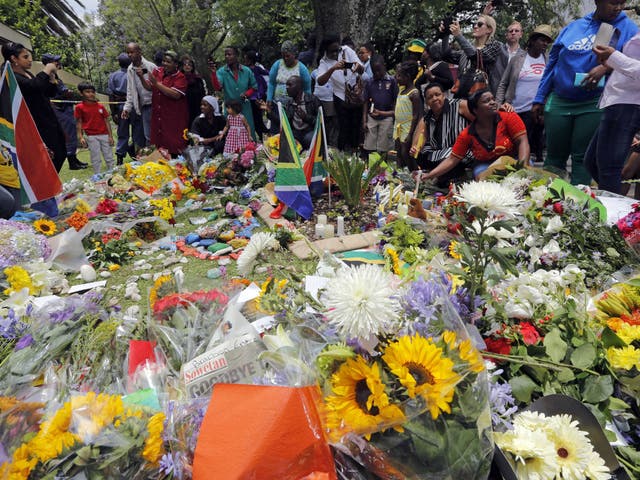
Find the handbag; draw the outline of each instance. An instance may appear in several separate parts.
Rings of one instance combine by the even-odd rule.
[[[488,87],[489,83],[488,76],[483,67],[482,55],[478,49],[476,52],[477,61],[476,64],[476,68],[473,74],[471,81],[471,85],[467,93],[469,95],[470,95],[477,91]],[[452,86],[451,92],[455,94],[460,90],[460,77],[455,82],[453,88]]]
[[[360,74],[356,76],[356,81],[354,85],[345,82],[345,106],[348,108],[362,108],[365,102],[364,99],[364,85]]]

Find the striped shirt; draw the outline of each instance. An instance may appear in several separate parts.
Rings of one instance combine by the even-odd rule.
[[[442,112],[439,118],[436,118],[431,110],[427,111],[424,117],[427,135],[427,140],[421,152],[429,161],[438,163],[449,156],[456,139],[462,130],[469,125],[469,121],[460,114],[460,107],[461,99],[445,99]]]

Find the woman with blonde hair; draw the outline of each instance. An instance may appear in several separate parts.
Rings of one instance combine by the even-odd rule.
[[[442,42],[443,60],[458,65],[458,80],[452,90],[455,98],[467,98],[473,91],[474,78],[477,70],[483,70],[487,75],[489,89],[495,94],[503,73],[504,67],[507,63],[506,52],[500,43],[494,39],[496,28],[496,22],[490,15],[481,14],[474,23],[472,35],[473,43],[463,36],[459,22],[452,22],[447,33],[443,25],[439,28],[444,34]],[[449,32],[461,47],[457,52],[452,50],[449,43]]]

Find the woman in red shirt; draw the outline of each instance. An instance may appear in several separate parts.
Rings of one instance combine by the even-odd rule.
[[[517,114],[500,111],[493,95],[488,89],[483,89],[474,93],[468,100],[468,110],[475,116],[475,120],[459,134],[453,147],[450,156],[429,172],[422,175],[423,180],[440,176],[453,168],[471,151],[473,158],[473,173],[475,178],[493,162],[503,156],[517,157],[520,162],[528,163],[530,154],[530,149],[524,124]]]
[[[187,80],[184,74],[178,70],[179,63],[177,54],[170,50],[164,53],[162,67],[155,69],[149,77],[149,82],[152,92],[151,143],[159,147],[165,148],[174,156],[179,154],[187,146],[184,137],[184,132],[188,127],[188,105],[186,97],[187,85]]]

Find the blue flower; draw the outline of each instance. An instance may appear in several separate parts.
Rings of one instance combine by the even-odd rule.
[[[26,334],[16,343],[15,347],[15,351],[18,351],[31,345],[35,342],[31,334]]]

